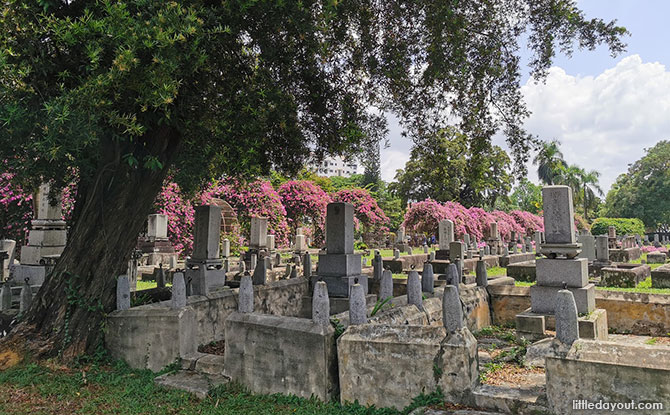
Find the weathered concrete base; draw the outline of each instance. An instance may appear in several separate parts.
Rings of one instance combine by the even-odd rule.
[[[548,336],[545,330],[555,330],[555,319],[554,315],[534,313],[529,309],[516,316],[516,324],[517,336],[532,341],[536,341],[544,338]],[[600,309],[596,309],[587,315],[578,318],[580,338],[586,339],[607,340],[608,332],[607,314],[606,310]]]
[[[511,254],[507,256],[499,256],[499,263],[501,267],[507,267],[510,265],[519,263],[524,262],[533,261],[536,257],[535,253],[520,253],[516,254]]]
[[[157,371],[185,356],[192,354],[197,350],[196,337],[196,314],[192,308],[188,307],[176,310],[160,307],[139,308],[111,312],[107,319],[105,338],[105,345],[114,358],[121,359],[128,363],[131,367],[147,369]]]
[[[497,386],[484,384],[478,386],[473,393],[474,398],[474,402],[473,406],[496,411],[495,414],[535,415],[547,413],[545,394],[535,388]]]
[[[670,288],[670,263],[657,268],[649,273],[651,274],[652,288]]]
[[[536,264],[534,259],[529,261],[519,262],[507,265],[507,276],[515,279],[516,281],[533,282],[536,280]]]
[[[530,287],[531,306],[532,312],[543,314],[553,314],[555,310],[555,301],[557,297],[557,292],[562,288],[545,286],[534,285]],[[591,312],[595,309],[595,287],[592,283],[580,288],[566,288],[573,293],[578,313],[583,314]]]
[[[442,326],[395,326],[368,324],[366,325],[350,326],[338,340],[338,356],[341,391],[341,402],[350,402],[357,401],[364,406],[393,407],[401,409],[409,404],[414,396],[441,388],[447,401],[458,403],[468,403],[472,401],[472,392],[478,383],[477,352],[477,341],[466,328],[449,335]]]
[[[650,345],[631,345],[608,342],[577,340],[565,358],[556,358],[548,357],[546,361],[547,396],[550,409],[557,414],[566,414],[573,413],[573,401],[584,400],[594,403],[601,400],[612,403],[627,403],[633,400],[637,403],[644,402],[659,402],[663,404],[663,410],[643,410],[635,411],[635,408],[623,409],[615,413],[632,413],[652,414],[665,413],[670,405],[670,348]],[[610,409],[600,410],[594,408],[579,412],[594,414],[614,413]]]
[[[334,329],[329,325],[321,325],[307,319],[250,313],[232,313],[225,322],[225,353],[224,374],[232,380],[247,386],[253,393],[271,394],[275,393],[290,394],[306,398],[313,396],[325,401],[337,396],[338,388]]]
[[[640,258],[642,253],[640,247],[631,247],[633,248],[617,249],[609,249],[609,257],[610,261],[617,262],[628,262],[636,260]]]
[[[604,267],[600,270],[601,279],[599,285],[604,286],[613,287],[632,288],[644,280],[651,275],[651,269],[648,265],[632,264],[625,264],[619,263],[614,266]]]

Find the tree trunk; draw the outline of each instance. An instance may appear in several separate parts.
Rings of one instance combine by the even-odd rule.
[[[130,148],[121,148],[119,143],[109,142],[101,146],[101,161],[92,181],[79,183],[73,224],[68,234],[68,243],[53,271],[39,291],[25,317],[0,344],[0,369],[3,357],[20,356],[27,352],[39,357],[60,355],[66,362],[85,353],[93,353],[103,348],[105,316],[116,308],[116,277],[126,272],[127,262],[163,182],[179,141],[179,134],[171,128],[163,127],[144,135],[135,148],[130,149],[139,161],[144,155],[154,155],[162,164],[162,168],[153,170],[140,167],[131,167],[122,157]]]

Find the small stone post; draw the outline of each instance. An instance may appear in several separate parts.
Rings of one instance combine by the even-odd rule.
[[[164,288],[166,285],[165,271],[162,263],[159,263],[159,269],[156,278],[157,287],[160,288]]]
[[[257,255],[255,254],[251,254],[250,257],[250,271],[252,271],[253,272],[257,266]]]
[[[423,310],[422,295],[422,289],[420,280],[418,272],[412,269],[409,273],[407,283],[407,300],[408,304],[413,304],[417,306],[420,310]]]
[[[177,309],[182,308],[186,306],[186,287],[184,278],[184,274],[182,272],[178,272],[173,275],[172,289],[171,304],[171,309]]]
[[[456,287],[457,291],[459,290],[460,278],[458,274],[458,269],[457,265],[452,263],[447,266],[446,279],[447,285],[452,285]]]
[[[458,290],[454,285],[446,285],[443,294],[442,315],[443,313],[443,324],[446,330],[451,333],[462,328],[463,326],[463,312]]]
[[[393,281],[392,272],[388,269],[383,271],[381,280],[380,284],[379,299],[384,301],[386,298],[393,297]]]
[[[383,261],[379,250],[375,250],[375,253],[372,261],[373,269],[373,279],[376,281],[382,280],[381,279],[383,271]]]
[[[426,262],[424,264],[421,281],[422,291],[432,294],[434,293],[434,274],[432,264]]]
[[[397,249],[394,249],[393,253],[395,261],[396,260],[398,260],[400,256],[400,250],[396,248]]]
[[[569,346],[576,340],[579,339],[579,326],[577,309],[573,294],[568,289],[564,289],[557,292],[555,320],[556,322],[556,338],[563,343]]]
[[[352,325],[367,324],[367,307],[365,295],[363,287],[357,283],[351,287],[349,306],[349,324]]]
[[[251,277],[247,274],[242,277],[240,283],[238,305],[238,311],[241,313],[252,313],[254,309],[254,296],[253,285]]]
[[[27,278],[22,287],[20,294],[20,310],[19,308],[20,313],[26,312],[30,307],[32,300],[32,290]],[[129,296],[129,286],[128,288],[128,298]]]
[[[7,280],[3,285],[0,291],[0,311],[6,311],[11,309],[11,305],[12,297],[10,284]]]
[[[328,292],[326,282],[320,281],[315,284],[314,288],[312,304],[312,318],[313,322],[322,325],[330,325],[330,312]]]
[[[129,280],[127,275],[120,275],[117,280],[117,310],[126,310],[130,308],[130,291]]]
[[[222,257],[224,258],[228,258],[230,255],[230,241],[227,239],[223,239],[222,244]]]
[[[488,281],[486,264],[483,260],[479,260],[476,264],[476,285],[478,286],[485,287],[488,285]]]
[[[253,269],[253,278],[252,276],[253,285],[265,285],[267,280],[267,263],[263,258]],[[253,259],[255,255],[252,255],[252,261]]]
[[[308,280],[311,278],[312,273],[312,269],[311,256],[309,252],[304,253],[303,266],[303,277]],[[326,285],[324,281],[324,286]]]

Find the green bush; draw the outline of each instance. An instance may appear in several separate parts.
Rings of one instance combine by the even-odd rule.
[[[368,248],[367,244],[362,241],[356,241],[354,244],[354,249],[359,250],[367,250]]]
[[[644,224],[640,219],[634,218],[607,218],[604,217],[595,219],[591,227],[591,231],[592,235],[603,235],[608,234],[608,230],[609,226],[614,226],[616,229],[617,235],[632,235],[636,234],[643,235],[645,232],[645,228]]]

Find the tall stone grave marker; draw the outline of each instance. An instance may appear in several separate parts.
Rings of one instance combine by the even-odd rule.
[[[192,257],[186,262],[186,280],[191,280],[191,295],[208,295],[213,287],[225,285],[225,273],[222,260],[219,256],[220,252],[219,247],[221,223],[221,208],[213,205],[203,205],[195,208],[194,240]]]
[[[318,272],[318,278],[327,284],[330,297],[349,297],[351,290],[355,283],[359,284],[366,295],[368,291],[367,277],[361,275],[361,254],[354,254],[354,207],[350,203],[328,203],[326,221],[326,253],[319,253]]]

